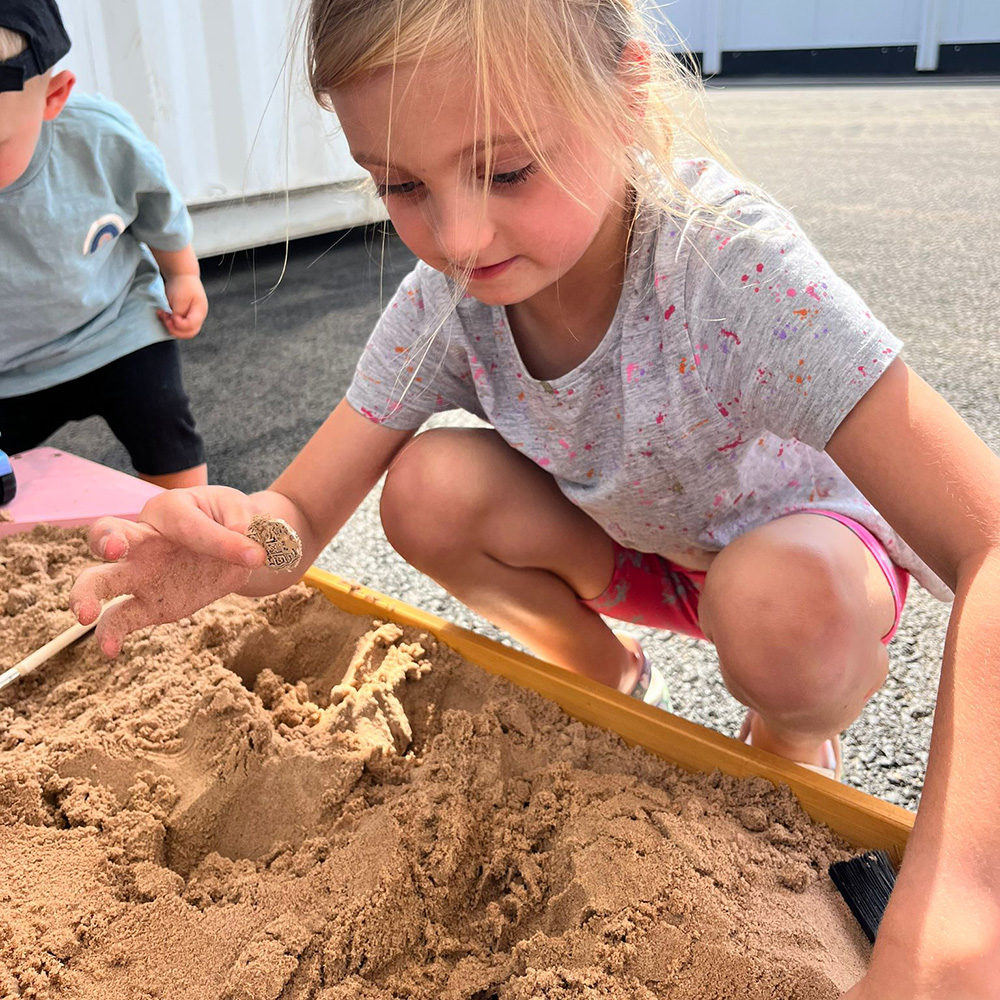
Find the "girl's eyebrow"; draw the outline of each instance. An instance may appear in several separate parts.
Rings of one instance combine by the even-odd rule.
[[[459,151],[452,158],[452,162],[459,160],[471,153],[481,153],[489,146],[496,147],[519,144],[527,145],[534,140],[534,136],[522,136],[518,134],[512,133],[492,137],[488,144],[485,139],[480,139]],[[380,156],[366,153],[352,154],[353,158],[358,164],[396,169],[406,173],[410,172],[399,165],[390,163]]]

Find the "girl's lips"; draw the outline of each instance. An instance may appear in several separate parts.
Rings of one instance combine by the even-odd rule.
[[[491,265],[472,269],[469,276],[469,280],[482,280],[498,276],[502,273],[518,259],[517,256],[505,260]]]

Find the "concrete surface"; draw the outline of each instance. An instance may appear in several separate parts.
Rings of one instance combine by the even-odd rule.
[[[997,249],[1000,244],[999,88],[993,85],[861,84],[855,81],[829,86],[747,86],[711,90],[708,107],[737,166],[794,210],[805,231],[887,325],[906,341],[908,363],[951,402],[993,449],[1000,452],[1000,347]],[[212,313],[200,338],[184,346],[187,385],[208,447],[212,480],[251,490],[266,486],[339,400],[379,308],[380,296],[388,296],[410,263],[405,249],[369,230],[293,243],[285,275],[270,294],[283,268],[284,247],[204,263]],[[925,766],[948,608],[915,588],[891,648],[891,678],[845,737],[846,778],[852,785],[912,808],[917,804]],[[492,631],[392,552],[381,534],[374,494],[321,556],[320,565],[456,621]],[[683,637],[647,634],[648,650],[669,672],[677,712],[731,734],[738,728],[743,709],[723,690],[711,647]],[[61,431],[49,442],[122,469],[127,457],[101,423],[93,419]]]

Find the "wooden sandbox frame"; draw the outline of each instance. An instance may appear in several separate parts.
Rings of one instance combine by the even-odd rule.
[[[626,740],[686,770],[696,772],[720,771],[738,777],[763,777],[776,785],[787,784],[809,816],[860,849],[886,849],[897,865],[902,857],[916,814],[701,726],[643,703],[589,679],[571,673],[399,601],[312,566],[302,581],[322,592],[331,603],[349,613],[384,619],[425,631],[473,663],[556,702],[570,717],[617,733]]]

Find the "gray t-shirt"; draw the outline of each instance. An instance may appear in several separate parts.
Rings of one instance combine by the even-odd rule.
[[[454,283],[422,262],[405,278],[362,353],[347,399],[357,411],[392,428],[416,428],[433,412],[461,407],[489,422],[508,443],[554,476],[562,492],[623,545],[698,566],[700,554],[719,550],[737,537],[786,513],[813,508],[831,510],[858,520],[881,539],[893,559],[939,598],[950,599],[950,591],[877,513],[823,449],[844,417],[896,356],[902,346],[803,235],[791,215],[708,159],[678,164],[678,171],[702,204],[720,207],[722,216],[709,225],[650,209],[640,211],[617,311],[603,340],[582,364],[559,378],[543,381],[531,377],[520,357],[503,308],[456,296]]]

